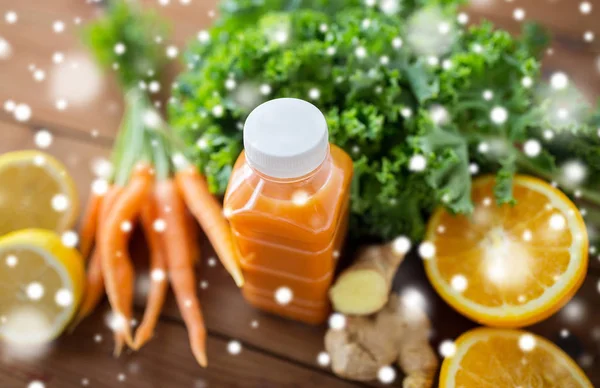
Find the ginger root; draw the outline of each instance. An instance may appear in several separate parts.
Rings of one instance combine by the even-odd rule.
[[[406,375],[403,384],[403,388],[428,388],[433,386],[438,364],[438,359],[428,340],[430,325],[427,315],[417,307],[407,305],[397,294],[392,293],[386,306],[376,315],[369,317],[358,316],[346,318],[346,326],[342,329],[329,329],[325,337],[325,346],[330,356],[332,369],[335,374],[343,378],[360,381],[367,381],[376,379],[381,368],[397,361],[400,368]]]
[[[410,241],[405,237],[400,237],[388,244],[371,246],[364,248],[358,253],[358,257],[354,264],[340,274],[334,285],[329,289],[329,296],[335,311],[346,314],[361,315],[368,315],[377,312],[386,304],[392,285],[393,277],[404,258],[406,253],[410,247]]]

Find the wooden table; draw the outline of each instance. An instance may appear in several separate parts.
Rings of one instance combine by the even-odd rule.
[[[107,306],[103,306],[71,334],[66,334],[35,360],[18,360],[6,352],[0,352],[0,388],[24,388],[32,380],[42,380],[47,388],[94,387],[307,387],[345,387],[366,385],[337,379],[327,368],[318,365],[317,356],[323,349],[324,327],[313,327],[289,321],[255,310],[245,303],[236,287],[220,265],[213,267],[206,264],[212,253],[206,246],[199,270],[199,290],[209,334],[208,341],[209,367],[204,370],[197,366],[189,350],[186,331],[172,297],[167,302],[154,339],[138,353],[128,353],[117,359],[112,356],[112,336],[105,322]],[[0,61],[0,104],[8,100],[28,104],[32,110],[31,120],[18,123],[8,111],[0,111],[0,152],[34,147],[33,134],[41,128],[47,128],[55,137],[48,151],[64,162],[77,182],[82,201],[86,201],[96,162],[107,156],[122,113],[121,99],[113,80],[108,76],[96,75],[89,67],[89,57],[77,39],[78,22],[82,24],[101,13],[100,5],[82,0],[0,0],[0,13],[15,10],[19,19],[12,25],[0,20],[0,35],[12,46],[12,57]],[[516,6],[525,7],[527,18],[543,20],[557,35],[545,62],[545,72],[560,69],[567,72],[590,98],[600,95],[600,71],[595,63],[599,51],[597,43],[583,43],[582,32],[593,29],[597,16],[583,17],[578,10],[578,2],[569,1],[532,0],[508,3],[502,0],[488,0],[487,8],[476,4],[486,3],[480,0],[468,11],[473,22],[485,16],[513,32],[518,23],[511,16]],[[600,386],[600,316],[598,286],[600,266],[594,255],[586,281],[577,295],[562,311],[530,329],[557,342],[579,362],[596,386]],[[435,346],[442,340],[455,338],[465,330],[475,325],[459,315],[441,301],[428,284],[418,258],[412,256],[402,266],[394,283],[397,291],[413,288],[424,294],[434,328],[432,339]],[[175,21],[173,42],[182,50],[185,41],[210,23],[209,11],[214,7],[214,0],[192,0],[188,6],[172,0],[168,6],[160,7],[156,1],[145,1],[145,5],[158,8],[165,17]],[[74,91],[60,88],[62,69],[76,66],[69,77],[83,77]],[[240,341],[242,352],[234,356],[227,351],[230,341]],[[65,29],[61,34],[53,32],[53,22],[64,21]],[[69,104],[65,110],[58,110],[55,101],[64,97]],[[36,81],[30,68],[43,71],[45,76],[41,82]],[[51,60],[56,52],[64,53],[63,63],[55,64]],[[600,11],[600,1],[592,1],[595,15]],[[136,301],[137,313],[142,311],[143,301]]]

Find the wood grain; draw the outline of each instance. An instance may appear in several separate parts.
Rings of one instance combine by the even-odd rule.
[[[12,46],[12,54],[8,59],[0,60],[0,100],[2,104],[8,100],[29,105],[32,111],[31,124],[44,126],[50,123],[62,128],[68,128],[89,134],[93,129],[106,136],[113,136],[120,122],[121,110],[121,98],[112,76],[102,74],[93,63],[90,55],[81,43],[80,29],[84,24],[98,15],[100,10],[97,4],[87,3],[83,0],[54,0],[50,1],[22,0],[17,2],[9,0],[0,0],[0,13],[4,17],[5,12],[10,10],[17,13],[18,19],[16,23],[10,25],[3,20],[0,35]],[[30,65],[44,72],[46,77],[40,82],[34,80]],[[62,21],[65,27],[62,33],[54,33],[53,23],[57,21]],[[56,101],[63,98],[69,103],[65,110],[57,110]],[[58,52],[65,56],[62,63],[53,63],[53,55]],[[4,117],[13,118],[10,114],[2,110]],[[81,18],[81,24],[75,24],[75,18]]]
[[[200,388],[211,387],[273,387],[301,387],[307,384],[317,387],[352,387],[357,385],[332,377],[324,372],[320,373],[242,346],[241,352],[235,356],[227,351],[229,340],[209,335],[206,348],[210,356],[209,368],[202,369],[196,363],[190,352],[186,330],[180,323],[162,321],[153,340],[138,353],[129,352],[117,359],[112,356],[112,334],[106,326],[104,317],[109,312],[100,308],[95,314],[84,322],[73,335],[65,335],[36,360],[17,358],[14,352],[5,347],[0,349],[0,386],[4,388],[26,387],[29,382],[36,380],[43,382],[47,388],[69,388],[82,387],[82,380],[87,378],[89,387],[173,388],[178,387]],[[100,342],[94,340],[99,334]]]

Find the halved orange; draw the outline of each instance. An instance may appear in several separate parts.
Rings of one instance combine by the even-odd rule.
[[[439,388],[497,388],[501,387],[522,388],[536,387],[543,388],[592,388],[593,386],[583,372],[573,360],[558,347],[544,338],[520,330],[482,328],[477,328],[463,334],[456,342],[456,350],[454,354],[443,361],[440,377]]]
[[[548,317],[567,303],[580,287],[586,274],[588,259],[588,236],[582,216],[570,199],[559,190],[542,180],[526,176],[515,176],[513,190],[517,204],[497,206],[493,194],[495,180],[493,176],[484,176],[473,182],[472,197],[475,208],[470,216],[455,216],[440,207],[429,221],[426,240],[435,246],[435,254],[424,260],[426,272],[431,283],[444,300],[458,311],[474,321],[491,326],[516,328],[535,323]]]

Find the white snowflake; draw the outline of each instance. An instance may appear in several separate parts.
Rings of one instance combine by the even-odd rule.
[[[427,166],[427,162],[426,158],[422,155],[417,154],[412,156],[409,162],[409,170],[412,171],[417,172],[421,172],[425,170]]]
[[[548,129],[543,131],[543,136],[545,140],[550,140],[554,138],[554,132],[551,130]]]
[[[42,284],[38,282],[31,282],[26,288],[26,293],[28,298],[34,301],[38,300],[42,298],[45,292],[45,290]]]
[[[524,334],[519,337],[519,339],[518,344],[520,349],[525,352],[528,352],[534,349],[536,345],[536,340],[534,336],[530,334]]]
[[[479,166],[475,163],[470,163],[469,168],[469,170],[472,175],[476,175],[479,171]]]
[[[229,342],[227,346],[227,350],[230,354],[235,355],[239,355],[242,350],[242,346],[240,342],[235,340],[233,340]]]
[[[6,261],[6,265],[10,268],[14,268],[18,263],[18,258],[14,255],[8,255],[5,260]]]
[[[311,88],[313,89],[310,89],[308,94],[310,99],[314,100],[318,100],[319,99],[321,95],[320,90],[316,88]]]
[[[152,93],[158,93],[160,90],[160,84],[158,81],[154,80],[148,84],[148,90]]]
[[[206,43],[210,41],[210,36],[209,32],[205,30],[200,30],[197,35],[197,39],[202,43]]]
[[[514,10],[513,15],[513,16],[515,20],[522,21],[525,17],[526,13],[525,12],[522,8],[518,8]]]
[[[451,280],[451,286],[455,291],[459,292],[463,292],[467,289],[468,283],[467,279],[464,275],[458,274],[459,275],[454,275]]]
[[[61,33],[63,32],[65,28],[65,23],[59,20],[53,23],[53,29],[55,33]]]
[[[293,298],[293,294],[292,290],[288,287],[280,287],[275,290],[274,297],[276,302],[281,305],[285,305],[289,304],[292,300]]]
[[[405,236],[400,236],[396,238],[395,238],[392,243],[392,249],[395,254],[399,255],[403,255],[407,253],[411,248],[411,242],[409,238]]]
[[[16,107],[16,103],[12,100],[11,101],[10,99],[5,101],[4,106],[5,111],[9,112],[13,112],[14,111]],[[600,136],[600,128],[598,131],[599,133],[599,138]]]
[[[384,366],[379,369],[377,374],[378,378],[379,381],[384,384],[388,384],[392,383],[395,379],[396,377],[396,373],[393,367],[389,366]]]
[[[366,57],[367,53],[367,49],[362,46],[360,46],[355,49],[355,54],[358,58],[362,59],[362,58]]]
[[[542,148],[540,142],[534,139],[529,139],[531,140],[527,140],[524,144],[523,149],[526,155],[530,157],[534,157],[538,156],[541,152]]]
[[[557,90],[561,90],[566,88],[569,84],[569,79],[567,75],[565,73],[561,72],[557,72],[551,75],[550,82],[552,87]]]
[[[264,96],[271,94],[272,90],[270,85],[266,84],[262,84],[260,87],[260,90],[261,94],[266,95]]]
[[[158,269],[153,269],[151,272],[151,277],[152,281],[156,282],[160,282],[164,281],[166,277],[166,273],[164,270],[160,269],[156,268]]]
[[[69,230],[70,231],[65,231],[62,235],[61,240],[62,244],[66,246],[67,247],[71,247],[71,248],[75,247],[78,243],[79,241],[79,237],[77,233],[75,231]]]
[[[549,224],[551,229],[559,231],[564,229],[566,225],[566,221],[565,217],[561,214],[559,213],[555,213],[550,217]]]
[[[567,185],[571,186],[575,186],[580,184],[586,179],[587,175],[587,170],[586,166],[582,163],[575,160],[566,162],[562,167],[562,173],[564,181]]]
[[[531,77],[527,76],[525,77],[523,77],[521,81],[522,86],[526,88],[530,88],[533,84],[533,80]]]
[[[447,22],[442,22],[438,24],[438,32],[443,35],[448,35],[446,34],[450,33],[451,27],[449,23]]]
[[[34,137],[34,141],[37,147],[44,149],[49,147],[52,144],[53,138],[52,134],[47,130],[46,129],[42,129],[37,132],[36,133]]]
[[[38,82],[40,82],[44,80],[45,78],[45,73],[43,70],[39,69],[38,69],[34,71],[33,76],[34,80]]]
[[[164,232],[166,229],[166,224],[165,220],[161,219],[156,219],[153,223],[153,229],[157,232]]]
[[[346,324],[346,318],[343,314],[339,313],[335,313],[331,314],[328,321],[329,327],[330,328],[334,330],[342,330],[345,328]]]
[[[26,104],[21,103],[19,104],[18,104],[14,107],[13,114],[16,120],[22,122],[28,121],[31,117],[32,113],[31,108]]]
[[[327,352],[323,351],[324,352],[320,352],[317,356],[317,361],[320,366],[325,367],[329,365],[331,360],[330,357],[330,356]]]
[[[228,90],[233,90],[236,88],[237,84],[235,80],[231,78],[230,78],[226,80],[225,84],[225,88]]]
[[[66,307],[70,306],[73,302],[73,296],[70,290],[66,289],[61,289],[56,292],[55,297],[55,302],[58,306],[62,307]]]
[[[307,204],[310,199],[310,197],[309,193],[304,190],[296,190],[292,195],[292,203],[297,206],[303,206]]]
[[[380,0],[379,8],[384,14],[391,15],[396,14],[400,9],[400,0]]]
[[[13,24],[17,22],[18,18],[18,16],[16,12],[14,11],[7,11],[5,14],[5,21],[9,24]]]
[[[456,353],[456,346],[453,340],[445,340],[440,343],[439,348],[439,352],[442,357],[446,358],[453,357]]]
[[[429,56],[427,59],[427,61],[428,65],[434,67],[439,65],[439,58],[436,56]]]
[[[121,55],[125,53],[126,51],[126,46],[122,43],[118,42],[120,43],[115,44],[114,48],[114,52],[118,55]]]
[[[582,14],[587,14],[591,13],[592,9],[592,5],[590,2],[586,1],[580,3],[579,9]]]
[[[225,110],[223,106],[221,105],[217,105],[212,108],[212,114],[216,117],[222,117],[224,114]]]
[[[283,30],[280,30],[275,32],[274,37],[275,41],[280,44],[284,44],[288,41],[289,37],[289,35],[287,31]]]
[[[53,52],[52,59],[53,63],[58,64],[63,62],[65,57],[64,58],[64,54],[61,52],[55,52],[54,54]]]
[[[431,242],[427,241],[423,241],[420,245],[418,249],[419,255],[424,259],[430,259],[434,257],[436,252],[436,250],[435,245]]]
[[[491,110],[490,114],[490,118],[492,122],[499,125],[503,124],[507,121],[508,117],[508,112],[504,107],[496,106]]]
[[[68,104],[67,100],[63,98],[58,98],[55,103],[56,109],[60,111],[64,111],[68,106]]]
[[[53,209],[57,212],[62,212],[68,209],[69,205],[69,200],[67,196],[63,194],[57,194],[52,197],[51,201],[51,205]]]
[[[166,48],[166,53],[167,57],[172,59],[177,57],[179,53],[179,51],[177,47],[172,45]]]

